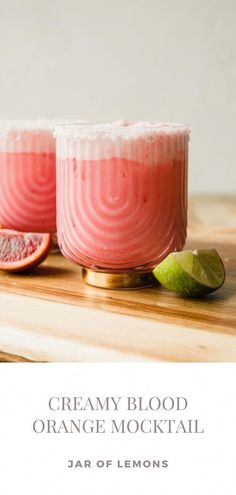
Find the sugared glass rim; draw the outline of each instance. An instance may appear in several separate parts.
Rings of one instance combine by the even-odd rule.
[[[63,137],[71,139],[87,139],[91,140],[102,139],[114,139],[118,138],[127,139],[133,139],[163,136],[166,135],[182,135],[189,136],[190,132],[190,126],[187,124],[164,122],[153,122],[139,121],[135,122],[125,121],[117,121],[113,122],[88,122],[65,124],[61,124],[55,127],[54,134],[55,137]]]
[[[83,123],[84,121],[75,120],[71,119],[63,119],[44,118],[40,119],[0,119],[0,136],[3,136],[13,132],[19,133],[24,132],[22,133],[29,132],[53,132],[57,126],[64,125],[71,125],[75,124],[78,125]]]

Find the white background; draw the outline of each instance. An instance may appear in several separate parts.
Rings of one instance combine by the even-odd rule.
[[[235,0],[62,0],[0,0],[0,74],[1,80],[0,103],[0,118],[72,117],[91,120],[102,120],[122,118],[187,122],[192,126],[190,162],[190,192],[236,192],[235,156],[236,152],[235,126],[236,118],[236,4]]]
[[[3,364],[0,370],[0,437],[1,441],[0,458],[1,493],[5,495],[13,495],[17,493],[27,495],[64,495],[68,493],[87,495],[155,494],[168,495],[223,495],[235,495],[236,474],[235,465],[235,453],[236,427],[235,423],[236,405],[235,389],[236,365],[222,364],[147,364],[82,364],[77,365]],[[82,417],[122,417],[135,416],[140,418],[149,417],[170,417],[171,413],[113,413],[50,413],[48,409],[48,400],[50,396],[135,396],[186,396],[189,401],[189,407],[185,412],[172,414],[176,419],[185,418],[198,418],[205,429],[204,435],[79,435],[37,435],[32,433],[32,424],[34,419],[48,417],[61,419]],[[91,459],[169,459],[169,469],[118,470],[114,468],[86,470],[66,468],[68,458]]]

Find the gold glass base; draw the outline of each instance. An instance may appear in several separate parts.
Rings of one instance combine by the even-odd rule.
[[[82,271],[82,277],[85,282],[90,285],[101,288],[112,289],[131,289],[151,286],[155,284],[155,278],[152,272],[128,273],[113,273],[97,272],[89,269],[83,268]]]

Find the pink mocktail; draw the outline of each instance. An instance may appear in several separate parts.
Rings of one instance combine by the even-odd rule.
[[[170,252],[182,249],[186,236],[187,214],[187,163],[189,132],[186,126],[140,123],[127,125],[118,124],[85,126],[63,126],[57,129],[57,223],[59,244],[64,255],[71,260],[93,270],[120,273],[149,271]]]
[[[0,224],[7,228],[30,232],[56,232],[56,199],[55,140],[53,136],[54,124],[45,122],[3,121],[0,124]]]

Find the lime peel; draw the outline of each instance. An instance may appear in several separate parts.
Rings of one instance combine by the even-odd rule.
[[[169,290],[184,296],[195,297],[200,297],[210,293],[218,289],[223,285],[225,278],[225,271],[223,263],[217,251],[214,249],[202,249],[190,251],[175,252],[170,254],[153,270],[153,274],[159,282]]]

